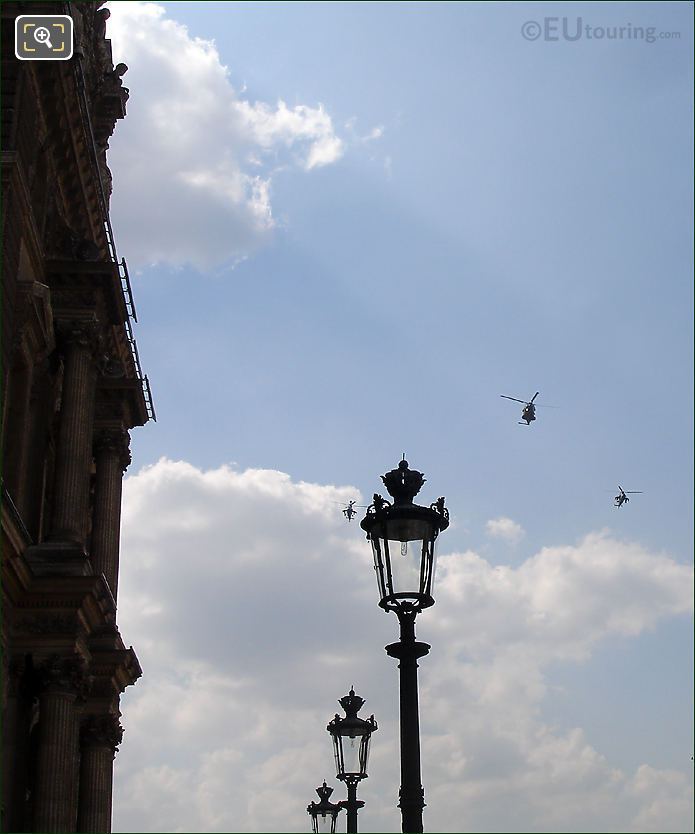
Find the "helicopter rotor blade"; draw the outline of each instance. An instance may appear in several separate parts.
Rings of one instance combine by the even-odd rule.
[[[643,491],[626,491],[626,494],[643,494]]]
[[[499,395],[503,398],[509,399],[513,401],[515,401],[526,405],[530,404],[526,401],[525,401],[505,395]]]
[[[534,402],[536,398],[539,394],[539,392],[537,391],[534,396],[531,400],[530,403],[534,403]]]

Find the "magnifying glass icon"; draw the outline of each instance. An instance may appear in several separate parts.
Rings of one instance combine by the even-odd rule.
[[[49,49],[53,49],[50,39],[50,34],[49,30],[45,27],[37,27],[34,33],[34,37],[35,41],[41,44],[46,44]]]

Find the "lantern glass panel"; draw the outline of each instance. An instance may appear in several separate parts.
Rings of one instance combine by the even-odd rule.
[[[431,578],[434,556],[434,543],[438,532],[431,522],[423,519],[391,518],[382,525],[380,531],[384,549],[388,548],[388,564],[384,579],[389,594],[429,594],[431,590]]]
[[[377,580],[380,598],[382,598],[391,592],[386,587],[386,571],[381,540],[376,534],[372,536],[371,541],[373,551],[375,572]]]
[[[335,831],[335,817],[333,813],[329,813],[321,814],[319,813],[316,818],[317,827],[316,828],[317,834],[330,834]]]
[[[365,774],[367,773],[369,755],[371,739],[371,735],[366,735],[363,740],[363,744],[361,756],[361,772]]]
[[[391,569],[392,593],[409,593],[414,594],[423,592],[420,581],[421,573],[421,564],[423,552],[426,543],[421,540],[398,540],[388,539],[387,543]]]
[[[340,775],[341,771],[341,758],[340,739],[338,735],[332,735],[332,737],[334,748],[334,755],[336,771],[336,775]]]
[[[343,755],[344,774],[358,774],[361,772],[360,761],[360,748],[362,740],[361,736],[341,736]]]
[[[429,575],[426,579],[426,593],[432,594],[432,589],[434,586],[437,557],[436,537],[430,544],[432,553],[430,562]]]

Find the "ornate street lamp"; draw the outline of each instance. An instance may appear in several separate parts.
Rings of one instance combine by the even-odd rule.
[[[352,687],[350,693],[339,700],[346,714],[342,719],[337,713],[326,727],[333,739],[337,778],[346,783],[348,791],[348,799],[340,803],[347,810],[347,834],[357,834],[357,817],[358,809],[364,806],[364,802],[357,800],[357,784],[368,776],[367,769],[371,735],[378,728],[373,715],[367,720],[359,718],[357,714],[365,702],[360,696],[356,695]]]
[[[333,788],[327,786],[324,780],[323,785],[315,789],[321,800],[317,803],[313,801],[308,805],[307,810],[312,820],[312,828],[313,834],[335,834],[337,817],[342,807],[342,803],[335,804],[330,802],[329,798],[333,792]]]
[[[438,534],[449,526],[449,516],[442,497],[428,507],[413,504],[413,500],[425,481],[422,473],[410,469],[404,458],[395,469],[381,477],[393,500],[392,504],[376,494],[361,524],[371,542],[380,597],[379,605],[386,611],[396,611],[400,626],[400,641],[386,646],[387,654],[400,660],[400,710],[401,782],[399,806],[402,814],[402,831],[417,834],[423,831],[422,810],[425,805],[421,781],[417,673],[417,660],[428,653],[431,646],[415,640],[415,618],[420,611],[434,604],[432,590],[435,568],[435,546]]]

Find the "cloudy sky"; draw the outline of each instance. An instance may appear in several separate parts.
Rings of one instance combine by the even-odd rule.
[[[125,479],[119,621],[125,641],[136,647],[145,675],[123,698],[124,743],[115,763],[114,831],[270,832],[308,830],[307,806],[323,779],[337,787],[326,725],[352,684],[377,718],[369,778],[361,787],[361,831],[398,831],[398,669],[382,648],[397,637],[397,619],[379,610],[369,548],[357,523],[342,518],[341,502],[364,504],[403,454],[427,476],[422,502],[446,495],[453,522],[440,541],[434,606],[418,619],[418,636],[434,647],[419,665],[426,831],[691,831],[693,822],[692,435],[692,6],[688,3],[114,3],[108,24],[115,60],[127,63],[128,115],[111,141],[112,216],[119,252],[129,263],[139,317],[138,342],[159,419],[133,435],[134,460]],[[539,419],[529,428],[517,424],[521,407],[499,396],[529,398],[539,390]],[[618,511],[612,505],[617,485],[644,492]]]

